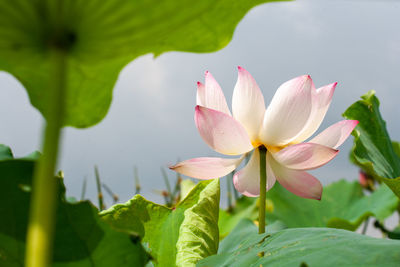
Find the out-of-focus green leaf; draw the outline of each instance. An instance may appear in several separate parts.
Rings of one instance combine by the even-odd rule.
[[[98,210],[89,202],[68,203],[64,200],[65,189],[58,177],[60,197],[58,201],[58,206],[56,218],[56,231],[53,252],[53,266],[57,267],[116,266],[144,266],[149,258],[138,238],[132,238],[128,235],[114,230],[98,216]],[[34,161],[22,159],[0,161],[0,168],[0,266],[24,266],[24,261],[26,232],[29,214],[31,183],[34,165]]]
[[[392,143],[393,149],[397,156],[400,157],[400,143],[395,141],[392,141]]]
[[[281,185],[276,184],[273,189],[268,192],[267,197],[273,202],[273,212],[267,211],[266,215],[267,221],[280,221],[292,228],[299,227],[330,227],[350,230],[355,231],[367,217],[372,216],[381,221],[388,217],[395,211],[398,204],[398,199],[388,187],[384,184],[369,196],[365,196],[361,186],[357,181],[351,182],[342,180],[324,187],[321,201],[301,198],[284,189]]]
[[[2,144],[0,144],[0,160],[5,160],[14,158],[13,157],[13,155],[11,149],[9,147]]]
[[[38,160],[40,158],[41,154],[39,151],[35,151],[23,157],[23,159],[32,160]]]
[[[387,233],[389,238],[391,239],[395,239],[399,240],[400,238],[400,226],[398,226],[392,231],[390,231]]]
[[[379,187],[377,191],[368,196],[364,195],[362,188],[358,182],[350,182],[342,180],[324,187],[321,201],[306,199],[297,196],[288,191],[279,184],[277,182],[272,189],[267,192],[267,201],[266,218],[267,224],[279,221],[291,228],[302,227],[328,227],[346,229],[355,231],[367,217],[372,216],[381,222],[388,217],[395,211],[398,204],[398,199],[388,187],[384,184]],[[244,218],[255,220],[258,215],[257,204],[257,199],[243,197],[239,199],[237,208],[235,207],[232,212],[228,213],[227,211],[220,212],[221,219],[219,223],[221,233],[229,233],[238,222]]]
[[[360,168],[377,179],[386,183],[393,191],[396,195],[400,197],[400,158],[396,153],[399,149],[398,144],[393,144],[386,129],[386,124],[379,111],[379,101],[374,91],[371,91],[361,97],[362,99],[353,104],[344,112],[343,116],[349,119],[358,120],[359,124],[353,132],[354,138],[354,146],[352,150],[352,158]]]
[[[256,220],[258,217],[258,213],[257,198],[249,198],[243,196],[237,200],[233,208],[229,211],[220,209],[218,225],[219,225],[220,238],[226,237],[236,226],[242,219]]]
[[[121,231],[132,233],[137,233],[143,237],[143,241],[148,243],[152,255],[155,259],[155,264],[159,266],[194,266],[197,261],[208,256],[215,254],[218,248],[218,229],[219,191],[219,179],[199,182],[183,200],[176,207],[171,209],[151,202],[138,195],[131,200],[124,204],[118,204],[101,213],[103,219],[110,223],[113,227]]]
[[[209,257],[200,261],[196,266],[205,266],[209,267],[218,266],[240,267],[245,266],[278,266],[282,267],[305,266],[331,267],[332,266],[384,266],[393,267],[398,266],[400,259],[400,241],[396,240],[380,239],[373,238],[344,230],[328,228],[301,228],[299,229],[287,229],[273,233],[257,234],[249,235],[245,241],[240,243],[238,249]]]
[[[138,56],[150,53],[157,55],[169,51],[212,52],[220,49],[227,45],[231,39],[236,26],[249,9],[261,3],[275,1],[273,0],[238,0],[234,1],[224,0],[219,1],[207,0],[198,1],[180,0],[122,0],[114,1],[92,0],[65,0],[61,1],[45,0],[0,0],[0,69],[13,74],[27,89],[31,102],[45,117],[51,112],[46,105],[46,98],[52,66],[50,60],[51,50],[58,49],[63,50],[67,60],[67,72],[65,105],[66,109],[64,124],[77,127],[88,127],[100,121],[106,114],[112,100],[112,89],[122,68]],[[61,25],[61,31],[57,30],[55,25]]]

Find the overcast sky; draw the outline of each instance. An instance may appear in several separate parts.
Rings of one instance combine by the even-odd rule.
[[[400,141],[400,126],[398,116],[400,61],[400,1],[319,1],[315,0],[266,4],[255,8],[248,13],[238,26],[231,43],[219,52],[208,54],[198,54],[174,52],[166,53],[155,59],[150,55],[145,55],[132,62],[122,71],[114,91],[114,98],[108,114],[104,120],[92,128],[81,130],[65,128],[59,166],[64,172],[68,195],[79,197],[84,177],[88,179],[87,197],[94,199],[96,194],[93,167],[97,163],[102,178],[120,197],[123,202],[131,198],[134,192],[133,165],[138,167],[143,196],[151,200],[162,201],[154,191],[165,188],[159,167],[166,167],[177,160],[203,156],[218,156],[202,141],[193,121],[197,81],[203,81],[204,71],[209,70],[221,85],[229,104],[237,77],[237,65],[243,66],[253,75],[262,90],[267,106],[280,84],[294,77],[309,73],[317,87],[337,81],[338,85],[329,111],[319,131],[342,119],[341,115],[345,109],[370,89],[375,89],[381,102],[381,110],[392,138]],[[22,156],[40,148],[41,129],[43,121],[40,114],[30,104],[26,93],[19,83],[7,73],[0,72],[0,142],[11,146],[16,156]],[[351,137],[341,148],[341,152],[336,159],[312,173],[324,184],[343,178],[352,180],[357,178],[358,170],[347,161],[352,142]],[[168,170],[169,177],[174,178],[175,174]],[[105,200],[110,206],[110,198]]]

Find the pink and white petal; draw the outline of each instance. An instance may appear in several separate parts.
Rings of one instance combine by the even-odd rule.
[[[309,143],[313,143],[320,144],[326,146],[331,147],[336,149],[338,147],[346,140],[358,123],[358,121],[356,120],[342,120],[332,125],[319,134],[311,140],[310,139]]]
[[[199,82],[197,84],[197,105],[220,111],[225,113],[231,115],[231,113],[229,109],[224,95],[222,90],[220,86],[210,73],[206,70],[205,77],[205,85]]]
[[[243,68],[239,66],[238,69],[238,78],[234,89],[232,101],[232,110],[234,118],[240,122],[248,132],[251,141],[255,141],[258,139],[258,135],[263,119],[265,111],[265,107],[264,98],[260,89],[253,77]]]
[[[267,164],[270,164],[275,176],[279,183],[289,191],[301,197],[320,200],[322,193],[322,186],[320,182],[316,178],[310,174],[304,171],[293,170],[286,168],[275,161],[275,160],[270,153],[267,153]]]
[[[228,155],[239,155],[251,151],[253,147],[246,131],[241,124],[228,114],[212,109],[200,106],[196,106],[195,111],[195,122],[201,136],[206,143],[217,152]]]
[[[232,172],[241,162],[244,158],[244,156],[236,159],[228,159],[212,157],[206,157],[196,158],[188,160],[183,161],[175,165],[169,167],[170,169],[187,176],[200,179],[208,179],[219,178],[224,176]]]
[[[306,125],[299,136],[292,142],[298,143],[303,141],[307,139],[318,129],[322,122],[330,105],[337,83],[336,82],[331,84],[324,86],[314,91],[312,101],[313,99],[312,109],[312,113]]]
[[[196,101],[196,105],[205,106],[206,106],[206,102],[205,95],[206,94],[205,85],[203,83],[199,82],[197,82],[197,88]]]
[[[325,164],[331,160],[337,155],[339,151],[330,147],[312,143],[299,143],[301,144],[292,145],[285,148],[276,153],[271,153],[275,160],[280,164],[290,169],[301,170],[308,170],[317,168]]]
[[[312,90],[314,90],[313,83],[309,75],[305,75],[293,79],[283,84],[279,87],[265,113],[262,127],[260,131],[260,139],[265,144],[273,146],[281,146],[289,143],[298,136],[306,124],[311,114],[312,108]]]
[[[267,179],[267,191],[271,189],[274,185],[276,181],[276,177],[274,173],[270,164],[269,164],[267,159],[266,158],[266,163]]]
[[[246,196],[251,197],[255,197],[259,195],[260,189],[259,158],[259,153],[257,149],[255,149],[249,161],[245,167],[235,173],[233,177],[233,182],[236,190]]]
[[[249,161],[246,166],[239,171],[234,174],[233,181],[234,185],[237,191],[238,191],[244,195],[250,197],[255,197],[259,196],[260,192],[260,158],[258,149],[255,149]],[[267,191],[271,189],[276,181],[274,175],[271,170],[267,164]]]

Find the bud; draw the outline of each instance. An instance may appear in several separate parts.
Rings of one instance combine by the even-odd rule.
[[[361,170],[359,172],[359,182],[361,186],[365,189],[369,191],[375,191],[374,178],[370,175]]]
[[[368,186],[368,181],[367,174],[364,172],[360,170],[359,173],[359,181],[360,185],[364,188],[367,188]]]

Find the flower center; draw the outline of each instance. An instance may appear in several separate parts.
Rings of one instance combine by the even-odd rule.
[[[254,148],[258,148],[259,146],[263,145],[268,149],[266,150],[273,152],[271,153],[276,153],[285,148],[291,145],[297,144],[293,142],[285,145],[279,146],[273,146],[262,143],[261,141],[257,139],[258,140],[252,141],[252,144]]]

